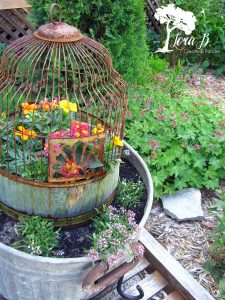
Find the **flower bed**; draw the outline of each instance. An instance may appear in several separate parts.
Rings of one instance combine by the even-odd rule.
[[[109,170],[110,166],[118,157],[119,150],[118,147],[122,147],[123,143],[117,134],[109,134],[106,126],[98,120],[94,120],[95,124],[87,123],[76,120],[78,113],[76,104],[64,99],[55,99],[51,101],[46,99],[38,104],[25,102],[20,105],[20,112],[13,116],[7,120],[7,126],[5,126],[6,115],[2,114],[0,122],[2,128],[1,137],[3,141],[2,152],[2,168],[9,170],[12,174],[16,174],[25,178],[45,182],[49,180],[48,174],[52,171],[52,180],[66,181],[71,180],[89,178],[93,175],[99,175]],[[49,171],[49,164],[53,168]],[[52,148],[48,147],[52,142]]]

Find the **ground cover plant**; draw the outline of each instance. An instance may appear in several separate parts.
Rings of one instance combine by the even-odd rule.
[[[20,239],[12,245],[18,249],[34,255],[52,256],[52,250],[58,246],[60,235],[60,229],[56,230],[53,225],[53,222],[48,221],[37,216],[31,217],[21,217],[18,224],[16,225],[15,229]]]
[[[135,213],[122,207],[118,208],[110,206],[104,209],[103,213],[101,213],[99,217],[94,219],[94,231],[92,239],[93,241],[91,249],[88,252],[88,257],[90,257],[92,261],[96,261],[101,259],[103,261],[107,261],[109,265],[114,264],[119,259],[124,256],[124,249],[126,249],[131,256],[143,256],[144,252],[144,248],[140,245],[135,248],[132,248],[132,244],[134,243],[137,238],[137,234],[139,227],[135,220]]]
[[[117,188],[117,194],[118,202],[124,207],[128,208],[135,207],[139,204],[141,199],[143,198],[145,189],[144,186],[143,182],[139,180],[136,182],[131,181],[126,179],[121,179],[123,180],[119,180]]]
[[[150,83],[143,86],[134,86],[129,88],[129,112],[126,127],[126,140],[144,157],[153,177],[156,199],[166,193],[170,194],[177,190],[187,187],[194,187],[212,189],[217,188],[221,179],[225,178],[225,117],[223,112],[206,99],[193,96],[185,92],[187,85],[181,74],[177,74],[177,69],[169,69],[166,71],[166,62],[156,58],[155,63],[153,57],[152,64],[153,76],[150,77]],[[178,89],[176,89],[177,82],[179,82]],[[164,66],[165,72],[161,71]]]

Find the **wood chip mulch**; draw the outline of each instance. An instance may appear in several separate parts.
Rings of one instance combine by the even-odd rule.
[[[216,77],[212,74],[211,70],[205,74],[195,74],[190,82],[190,89],[189,93],[203,98],[203,97],[208,99],[212,104],[217,106],[225,112],[225,75],[221,75],[220,77]]]
[[[215,282],[210,273],[205,270],[204,265],[209,257],[210,245],[212,242],[210,235],[215,230],[218,225],[217,219],[215,217],[209,210],[210,207],[215,206],[215,202],[216,198],[209,197],[210,193],[202,192],[202,207],[204,211],[205,217],[203,221],[189,221],[179,222],[166,215],[163,210],[162,204],[158,202],[154,203],[146,228],[167,250],[175,259],[181,263],[184,268],[188,270],[191,275],[203,286],[204,286],[215,299],[221,300],[218,284]]]

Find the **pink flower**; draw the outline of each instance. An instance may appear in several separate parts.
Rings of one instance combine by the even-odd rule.
[[[143,245],[139,244],[137,244],[133,246],[134,256],[139,257],[140,257],[140,258],[144,256],[144,250],[145,252]]]
[[[166,116],[165,116],[161,114],[159,114],[158,117],[159,120],[163,120],[166,119]]]
[[[119,246],[120,244],[120,240],[115,238],[112,238],[111,240],[111,244],[115,246]]]
[[[165,107],[161,106],[158,107],[158,112],[160,113],[165,110]]]
[[[160,148],[158,144],[158,141],[156,140],[151,140],[147,143],[150,144],[152,149],[159,150]]]
[[[225,135],[225,133],[221,131],[222,132],[216,132],[215,135],[217,136],[224,137]]]
[[[97,243],[98,247],[102,250],[106,249],[108,247],[108,243],[106,239],[107,238],[100,237]]]
[[[220,126],[221,126],[225,127],[225,122],[221,121],[217,124]]]
[[[199,144],[195,144],[194,146],[194,150],[196,150],[196,151],[201,149],[201,146]]]
[[[94,249],[90,249],[89,254],[88,252],[88,256],[92,261],[96,261],[99,260],[99,255],[98,251]]]
[[[151,154],[151,158],[155,159],[156,157],[157,159],[157,153],[153,152]]]
[[[183,116],[186,122],[187,120],[188,122],[189,118],[188,114],[184,114]]]

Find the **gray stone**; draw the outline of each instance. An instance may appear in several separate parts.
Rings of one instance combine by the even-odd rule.
[[[201,193],[199,189],[189,188],[177,192],[173,195],[172,196],[166,195],[162,197],[162,201],[164,210],[167,215],[171,217],[176,219],[177,221],[196,220],[203,220],[204,218],[204,213],[201,207]]]

